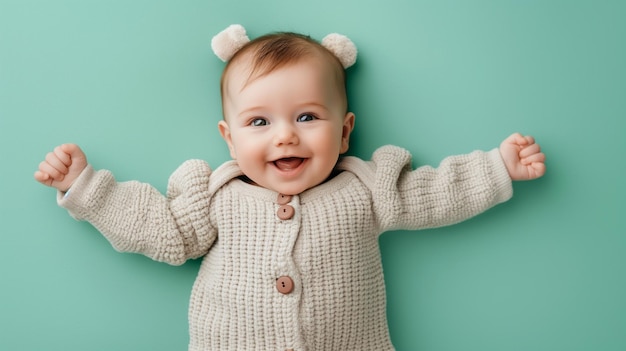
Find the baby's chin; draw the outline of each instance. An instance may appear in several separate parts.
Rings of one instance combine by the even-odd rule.
[[[258,185],[271,190],[277,193],[285,195],[297,195],[301,194],[306,191],[321,185],[331,179],[337,174],[332,173],[324,177],[318,177],[305,179],[301,179],[294,181],[289,181],[279,182],[281,181],[271,182],[271,181],[264,184],[259,182]]]

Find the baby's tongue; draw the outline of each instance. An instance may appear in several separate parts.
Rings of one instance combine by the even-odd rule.
[[[277,160],[274,162],[277,168],[284,171],[292,170],[298,167],[303,161],[301,158],[290,157],[292,158],[285,158]]]

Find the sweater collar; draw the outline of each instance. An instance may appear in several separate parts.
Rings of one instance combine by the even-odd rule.
[[[234,159],[226,162],[212,172],[211,176],[210,187],[211,192],[216,191],[227,183],[243,195],[258,198],[270,202],[275,202],[278,195],[278,193],[272,190],[255,185],[245,181],[243,173]],[[346,186],[348,182],[354,179],[354,175],[350,172],[343,171],[344,167],[338,167],[332,172],[336,175],[327,181],[321,184],[309,189],[298,195],[302,202],[311,201],[315,198],[333,193],[338,191]]]

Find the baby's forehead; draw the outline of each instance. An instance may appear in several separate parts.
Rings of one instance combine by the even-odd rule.
[[[257,79],[271,74],[277,71],[288,67],[309,65],[314,67],[318,71],[320,75],[327,75],[331,78],[338,78],[336,72],[339,71],[332,66],[336,63],[329,59],[322,53],[313,51],[310,55],[304,55],[286,60],[271,62],[259,62],[254,53],[247,53],[239,57],[227,66],[223,75],[222,83],[223,93],[227,93],[229,88],[236,87],[242,89]]]

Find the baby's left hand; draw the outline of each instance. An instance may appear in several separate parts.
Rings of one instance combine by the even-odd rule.
[[[543,176],[546,170],[545,161],[545,155],[541,151],[539,144],[536,144],[533,136],[524,136],[518,133],[514,133],[503,141],[500,146],[500,153],[512,180],[531,180]]]

